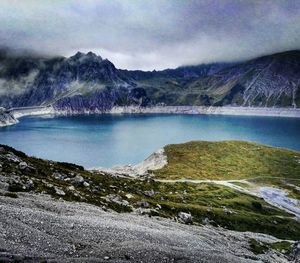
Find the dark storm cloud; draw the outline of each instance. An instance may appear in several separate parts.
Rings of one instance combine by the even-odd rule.
[[[40,53],[50,54],[71,55],[78,50],[85,51],[91,50],[113,61],[117,67],[135,69],[158,69],[186,64],[209,63],[207,62],[241,60],[269,53],[300,48],[300,1],[294,0],[269,0],[261,1],[223,0],[199,1],[187,0],[117,0],[113,1],[81,0],[21,0],[0,0],[0,45],[7,46],[17,49],[31,49]]]

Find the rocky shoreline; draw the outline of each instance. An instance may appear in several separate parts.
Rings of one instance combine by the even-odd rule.
[[[211,107],[203,106],[163,106],[145,107],[127,106],[125,107],[115,107],[110,110],[109,113],[152,113],[175,114],[207,114],[220,115],[253,116],[262,116],[285,117],[293,117],[300,118],[300,109],[294,108],[277,108],[255,107],[243,107],[225,106],[221,107],[209,106]]]
[[[255,107],[245,107],[225,106],[221,107],[209,106],[211,107],[203,106],[155,106],[151,107],[131,106],[116,106],[108,110],[94,109],[93,110],[87,109],[82,109],[76,110],[68,108],[66,109],[58,109],[52,106],[38,106],[36,107],[32,107],[16,108],[8,110],[4,110],[0,111],[0,127],[12,125],[18,122],[17,119],[25,116],[54,115],[63,115],[68,116],[68,115],[91,114],[188,114],[211,115],[221,115],[244,116],[252,116],[285,117],[300,118],[300,108],[277,108]]]
[[[8,112],[3,108],[0,108],[0,127],[8,126],[18,123],[18,121],[14,116],[14,115]]]

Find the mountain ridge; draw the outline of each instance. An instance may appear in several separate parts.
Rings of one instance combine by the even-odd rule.
[[[56,57],[50,58],[39,56],[23,55],[12,55],[2,50],[0,54],[0,106],[8,108],[12,107],[29,106],[51,105],[60,110],[75,110],[104,111],[109,110],[115,106],[139,106],[143,107],[160,105],[177,106],[240,106],[263,107],[289,107],[298,108],[300,104],[300,51],[296,50],[268,55],[247,61],[236,63],[220,63],[204,64],[193,66],[186,66],[158,71],[124,70],[116,68],[113,63],[92,52],[84,53],[78,52],[70,57]]]

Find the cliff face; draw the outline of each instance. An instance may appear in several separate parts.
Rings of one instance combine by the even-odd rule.
[[[2,108],[0,108],[0,127],[2,127],[12,125],[17,123],[18,121],[12,114],[5,112],[6,111]]]
[[[84,54],[79,52],[73,56],[68,58],[61,57],[47,58],[32,56],[13,56],[3,50],[0,54],[0,105],[5,107],[51,105],[58,109],[74,111],[105,111],[110,109],[114,106],[120,106],[186,105],[223,106],[227,105],[281,107],[300,107],[300,51],[292,51],[263,57],[237,64],[230,64],[218,63],[205,65],[191,66],[152,72],[120,70],[116,68],[109,60],[105,60],[91,52]]]

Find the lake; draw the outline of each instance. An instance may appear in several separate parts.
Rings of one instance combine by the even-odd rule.
[[[87,168],[96,167],[109,167],[122,164],[134,164],[140,162],[153,152],[167,144],[186,142],[192,140],[206,140],[210,141],[223,140],[244,140],[257,142],[269,145],[290,148],[300,151],[300,119],[292,118],[259,117],[245,116],[199,115],[176,115],[148,114],[125,115],[97,115],[46,117],[22,117],[17,125],[0,128],[0,143],[14,147],[30,155],[47,159],[70,162],[82,165]]]

